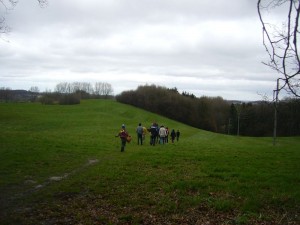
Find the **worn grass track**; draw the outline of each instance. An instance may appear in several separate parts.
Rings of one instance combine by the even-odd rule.
[[[1,224],[208,224],[283,224],[299,224],[300,200],[300,137],[279,138],[277,146],[272,146],[272,139],[228,136],[202,131],[148,112],[110,100],[88,100],[74,106],[44,105],[28,103],[16,104],[0,104],[0,207]],[[179,142],[172,144],[149,146],[149,136],[143,146],[137,146],[134,130],[139,122],[148,127],[154,121],[174,129],[180,129],[182,135]],[[133,142],[127,145],[125,153],[121,153],[119,139],[114,137],[122,123],[126,124],[128,131],[133,135]]]

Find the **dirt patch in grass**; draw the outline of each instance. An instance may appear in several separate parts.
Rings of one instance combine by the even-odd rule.
[[[42,183],[38,183],[37,181],[33,180],[31,176],[26,177],[23,183],[11,185],[7,187],[2,187],[2,191],[6,194],[0,193],[0,219],[7,215],[12,211],[16,210],[16,206],[25,199],[32,194],[41,190],[55,182],[59,182],[64,180],[71,176],[73,176],[79,173],[85,169],[98,163],[100,161],[97,159],[89,159],[86,163],[75,169],[67,173],[65,173],[59,176],[51,176],[46,180]],[[26,207],[22,209],[17,209],[17,211],[31,211],[31,207]],[[6,224],[11,224],[10,222]],[[1,222],[0,220],[0,224],[2,224]],[[39,224],[41,223],[36,223]]]
[[[13,221],[18,222],[22,221],[22,224],[121,224],[141,224],[145,225],[156,224],[160,225],[181,224],[205,225],[242,224],[273,225],[297,225],[300,221],[296,212],[277,212],[270,210],[258,215],[252,215],[242,214],[237,210],[222,212],[217,211],[203,204],[193,208],[189,208],[184,211],[180,211],[158,212],[155,206],[138,205],[134,206],[114,205],[104,196],[100,195],[81,195],[77,193],[60,193],[54,196],[54,201],[50,203],[41,203],[31,208],[25,208],[14,213]]]
[[[46,181],[42,184],[37,184],[39,185],[35,186],[35,190],[38,189],[42,188],[52,183],[52,182],[56,182],[61,181],[67,178],[72,175],[74,175],[86,168],[86,167],[91,166],[99,162],[99,160],[97,159],[89,159],[87,163],[86,163],[80,167],[79,167],[68,173],[64,173],[63,175],[59,176],[53,176],[49,177],[47,181]]]

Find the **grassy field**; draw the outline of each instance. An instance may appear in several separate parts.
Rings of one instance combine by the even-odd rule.
[[[30,103],[0,103],[0,224],[7,224],[300,224],[300,137],[279,138],[276,146],[272,146],[272,138],[256,138],[221,135],[196,129],[154,114],[110,100],[89,100],[73,106],[45,105]],[[148,135],[143,146],[137,145],[135,130],[139,122],[148,127],[153,121],[181,131],[180,141],[173,144],[150,146]],[[122,123],[126,124],[128,130],[133,137],[132,142],[127,145],[124,153],[120,153],[120,140],[114,136],[119,130]]]

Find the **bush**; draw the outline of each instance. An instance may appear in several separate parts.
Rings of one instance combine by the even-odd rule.
[[[63,95],[59,98],[58,103],[61,105],[73,105],[80,104],[80,95],[76,94],[66,94],[68,95]]]
[[[55,96],[52,94],[46,94],[42,96],[39,100],[42,104],[49,105],[53,105],[55,102]]]
[[[62,105],[69,105],[80,104],[80,95],[76,94],[68,94],[60,96],[59,100],[59,104]]]
[[[40,98],[40,102],[43,104],[49,105],[56,104],[65,105],[69,105],[80,104],[80,99],[81,101],[80,95],[75,93],[71,94],[66,94],[52,93],[48,93],[46,94]]]

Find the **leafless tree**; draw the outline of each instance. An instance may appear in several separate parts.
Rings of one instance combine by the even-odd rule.
[[[6,24],[5,19],[5,15],[6,15],[8,11],[13,10],[16,5],[18,4],[19,0],[0,0],[0,35],[6,33],[8,33],[10,30],[9,26]],[[46,7],[48,4],[48,0],[37,0],[39,4],[40,7]]]
[[[66,82],[60,82],[62,83],[58,83],[55,88],[55,92],[65,94],[69,94],[79,92],[84,92],[88,94],[94,94],[100,96],[106,96],[106,97],[113,94],[113,89],[111,84],[104,82],[96,82],[94,86],[91,83],[87,82],[74,82],[70,83]]]
[[[93,89],[93,85],[92,87],[91,83],[87,82],[81,82],[81,86],[80,90],[85,92],[89,94],[93,94],[94,90]]]
[[[39,88],[36,86],[32,86],[31,88],[30,86],[29,92],[38,93],[40,92]]]
[[[95,94],[101,96],[108,96],[113,94],[113,89],[111,84],[104,82],[97,82],[95,83],[94,92]]]
[[[263,31],[263,44],[269,56],[269,61],[263,63],[279,73],[279,77],[277,77],[281,82],[276,91],[279,93],[283,89],[290,93],[296,97],[300,97],[300,65],[298,44],[299,30],[298,31],[299,24],[300,0],[258,0],[257,4],[257,8]],[[280,26],[278,25],[279,21],[275,21],[275,14],[279,19],[281,15],[284,19],[280,19]]]
[[[70,84],[66,82],[62,82],[58,84],[57,84],[55,88],[55,92],[66,94],[67,93],[71,93],[70,88]]]
[[[12,92],[10,88],[6,87],[0,87],[0,102],[3,101],[8,102],[12,97]]]

